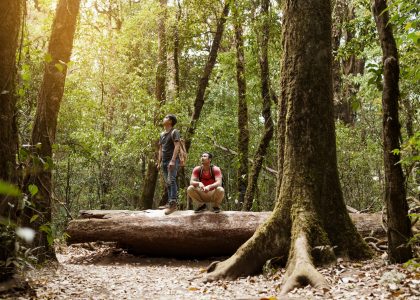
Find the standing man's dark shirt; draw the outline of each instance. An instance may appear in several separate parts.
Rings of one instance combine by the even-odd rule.
[[[175,129],[173,129],[169,132],[163,132],[160,137],[159,144],[162,145],[162,160],[171,160],[172,158],[175,146],[174,147],[174,142],[180,140],[180,134],[179,130]]]

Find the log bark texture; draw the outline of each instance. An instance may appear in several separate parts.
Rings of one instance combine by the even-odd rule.
[[[68,244],[87,242],[101,241],[116,242],[122,247],[133,253],[157,256],[184,257],[202,257],[231,255],[247,240],[253,235],[258,226],[264,223],[269,217],[272,212],[250,212],[228,211],[217,214],[210,212],[195,214],[191,211],[178,211],[166,217],[162,210],[131,211],[125,210],[89,210],[81,211],[80,218],[70,222],[66,232],[71,236],[68,240]],[[360,233],[364,236],[374,236],[380,239],[386,235],[381,225],[381,214],[351,214],[352,219]]]

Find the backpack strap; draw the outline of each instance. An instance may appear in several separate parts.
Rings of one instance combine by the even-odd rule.
[[[211,165],[210,168],[210,173],[213,180],[215,180],[215,178],[213,168],[215,166]]]
[[[215,179],[213,168],[215,166],[211,165],[210,167],[210,171],[211,177],[214,181]],[[200,183],[201,181],[203,172],[203,168],[204,167],[200,166],[199,179]]]
[[[173,136],[176,129],[177,128],[172,128],[171,131],[171,137],[173,143],[174,141],[174,137]]]
[[[201,182],[203,170],[203,168],[204,167],[200,166],[199,179],[200,183]]]

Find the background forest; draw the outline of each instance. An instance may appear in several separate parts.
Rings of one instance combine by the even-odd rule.
[[[75,217],[80,209],[143,209],[158,206],[164,193],[159,176],[152,201],[142,196],[153,164],[156,140],[161,130],[161,120],[168,113],[177,114],[179,122],[177,126],[182,134],[186,133],[194,109],[193,105],[204,67],[207,62],[223,3],[213,0],[158,1],[154,0],[86,0],[81,3],[80,13],[59,116],[53,158],[53,232],[61,232],[71,216]],[[205,100],[191,143],[185,174],[188,180],[202,150],[214,153],[214,163],[222,168],[227,193],[223,205],[224,210],[239,210],[243,208],[243,188],[240,181],[249,177],[257,149],[265,130],[265,118],[261,93],[261,44],[263,19],[258,1],[237,0],[227,20],[216,61],[205,96]],[[369,0],[335,0],[333,8],[334,92],[338,164],[345,203],[359,211],[380,211],[383,207],[384,170],[381,136],[382,120],[381,109],[382,55]],[[396,0],[388,4],[400,58],[400,116],[403,165],[407,182],[407,197],[418,201],[420,192],[419,155],[420,146],[419,117],[419,42],[418,3],[406,0]],[[45,62],[51,60],[47,52],[49,35],[57,1],[49,0],[26,1],[22,40],[18,55],[18,114],[19,136],[22,147],[19,158],[24,164],[30,139]],[[272,1],[269,12],[269,40],[268,45],[271,115],[277,129],[277,99],[280,95],[280,72],[282,12],[281,1]],[[271,210],[276,199],[277,141],[275,130],[263,162],[251,208],[255,211]],[[244,74],[246,93],[238,93],[238,27],[242,30]],[[245,129],[249,130],[248,153],[244,152],[244,144],[238,141]],[[180,181],[181,189],[179,196],[184,208],[188,206],[185,194],[185,185]],[[163,94],[157,96],[159,78],[164,78]],[[243,173],[243,155],[251,160]],[[237,105],[241,94],[246,100]]]

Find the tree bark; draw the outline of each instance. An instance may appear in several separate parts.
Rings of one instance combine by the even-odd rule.
[[[231,255],[248,239],[253,235],[258,226],[264,223],[270,216],[271,212],[249,212],[227,211],[217,214],[206,212],[199,214],[195,214],[191,211],[177,211],[169,217],[164,215],[163,210],[132,211],[108,211],[95,210],[91,211],[81,211],[79,219],[70,221],[66,231],[70,236],[67,242],[71,244],[76,243],[102,241],[118,242],[123,248],[127,248],[131,252],[156,256],[177,257],[203,257],[227,255]],[[362,236],[372,236],[376,238],[382,238],[386,236],[381,221],[381,214],[350,214]]]
[[[274,132],[274,126],[271,114],[271,97],[270,92],[269,69],[268,53],[269,31],[269,0],[262,0],[261,5],[262,31],[260,55],[261,83],[261,91],[263,106],[262,114],[264,118],[264,132],[254,157],[254,161],[251,172],[249,176],[248,184],[244,198],[242,210],[249,211],[252,207],[256,188],[263,161],[265,156]]]
[[[138,208],[148,209],[152,208],[154,200],[154,196],[157,182],[159,173],[159,171],[156,165],[157,162],[156,153],[154,153],[152,158],[149,158],[147,168],[147,172],[143,182],[144,183],[142,191],[140,198],[140,202]],[[156,140],[152,143],[154,144],[153,149],[156,149]]]
[[[236,44],[236,74],[238,89],[238,113],[237,117],[238,123],[238,154],[239,166],[237,172],[237,190],[239,198],[238,199],[239,203],[243,203],[248,183],[248,159],[249,139],[248,116],[248,109],[246,97],[245,59],[242,23],[243,19],[240,15],[239,8],[236,3],[234,10],[235,46]]]
[[[180,42],[179,41],[179,25],[181,17],[181,5],[178,0],[176,2],[176,14],[174,22],[171,32],[172,32],[172,51],[169,58],[170,64],[170,75],[168,85],[168,97],[171,101],[179,97],[180,88],[179,65]]]
[[[230,5],[230,1],[226,0],[224,6],[222,14],[217,24],[216,32],[213,41],[208,58],[201,77],[197,88],[196,97],[193,105],[194,109],[191,118],[185,137],[186,150],[189,151],[194,133],[204,104],[205,98],[205,92],[209,82],[210,76],[215,64],[217,57],[227,17],[229,13]]]
[[[389,21],[389,14],[387,10],[387,5],[385,0],[373,0],[373,12],[383,53],[382,59],[384,71],[383,94],[382,92],[383,130],[382,136],[384,152],[385,182],[385,201],[387,208],[388,242],[388,257],[391,262],[402,263],[412,258],[412,251],[411,246],[407,244],[412,235],[411,228],[411,224],[408,215],[408,204],[406,199],[405,180],[400,162],[400,155],[392,151],[400,149],[399,137],[400,137],[400,128],[398,108],[399,96],[399,71],[398,52],[396,44]]]
[[[70,59],[79,8],[80,4],[80,0],[60,0],[57,5],[56,13],[53,24],[48,50],[48,57],[45,66],[44,76],[39,94],[37,108],[34,125],[31,137],[31,143],[33,146],[33,164],[29,173],[25,179],[25,188],[28,192],[28,186],[32,184],[37,186],[39,191],[30,199],[35,207],[25,207],[23,219],[23,223],[27,226],[31,227],[37,231],[33,247],[40,247],[37,254],[40,263],[46,259],[55,257],[51,237],[51,212],[52,190],[51,172],[52,170],[52,146],[55,141],[56,130],[58,113],[63,95],[67,68],[67,64]],[[29,222],[34,215],[38,215],[38,219],[33,222]],[[45,225],[44,230],[40,230],[40,225]]]
[[[167,63],[166,31],[167,0],[159,0],[161,10],[158,19],[158,58],[156,74],[155,95],[158,109],[159,108],[166,103],[166,85]],[[144,187],[140,197],[140,201],[144,209],[149,209],[153,207],[154,197],[159,171],[156,164],[158,155],[159,148],[156,146],[159,141],[152,141],[152,156],[149,160],[148,164],[146,177],[144,183]],[[157,116],[154,122],[156,126],[160,125]]]
[[[164,104],[166,100],[166,85],[167,63],[167,57],[166,34],[166,24],[167,12],[166,8],[167,4],[167,0],[159,0],[161,10],[158,17],[158,60],[157,65],[156,78],[155,97],[160,104],[160,106]]]
[[[333,94],[334,104],[336,108],[336,103],[340,103],[341,99],[341,88],[342,82],[341,75],[341,63],[339,57],[337,57],[341,39],[343,34],[343,29],[342,29],[345,18],[344,19],[348,5],[346,0],[334,0],[333,3],[333,9],[332,16],[333,20],[332,27],[332,42],[333,64],[332,70],[333,74]]]
[[[281,293],[286,293],[295,287],[308,284],[318,287],[328,287],[327,283],[314,267],[314,263],[324,263],[333,261],[337,255],[360,259],[370,257],[372,252],[358,233],[346,210],[340,186],[337,168],[332,88],[331,55],[331,9],[329,0],[301,1],[286,0],[284,4],[282,78],[281,85],[282,97],[285,97],[286,109],[284,160],[279,196],[272,215],[256,232],[250,239],[239,248],[235,254],[225,261],[211,264],[206,280],[216,280],[224,278],[235,278],[259,272],[268,259],[275,257],[287,258],[287,268]],[[326,249],[315,261],[311,258],[310,251],[321,246]]]
[[[18,148],[18,139],[16,117],[16,106],[17,98],[15,92],[16,60],[16,53],[18,45],[19,32],[22,17],[23,1],[20,0],[16,1],[0,1],[0,36],[0,81],[0,181],[18,185],[18,178],[16,160],[16,156]],[[11,224],[16,224],[17,218],[16,214],[18,206],[18,199],[14,197],[0,194],[0,218]],[[0,262],[4,262],[15,254],[15,239],[13,235],[2,235],[0,237]],[[10,279],[13,274],[13,264],[7,267],[2,265],[0,268],[0,282]],[[9,228],[5,223],[1,222],[0,229],[0,233],[6,233]]]
[[[355,97],[359,88],[359,85],[348,82],[340,82],[340,86],[338,90],[338,94],[335,103],[335,118],[341,120],[344,124],[353,125],[356,119],[356,112],[353,106],[355,102]],[[359,59],[356,54],[352,54],[349,58],[341,62],[342,74],[345,76],[363,74],[364,72],[364,66],[365,62],[364,59]],[[354,7],[348,4],[344,4],[345,6],[344,16],[346,22],[351,22],[355,18]],[[353,29],[345,29],[343,34],[345,39],[345,43],[350,43],[354,38],[355,33]]]

